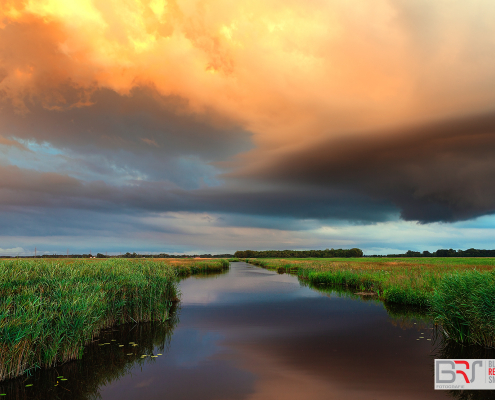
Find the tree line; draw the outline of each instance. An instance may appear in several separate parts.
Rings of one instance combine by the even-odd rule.
[[[434,252],[425,251],[421,252],[408,250],[405,254],[390,254],[386,257],[447,257],[495,257],[495,250],[487,250],[470,248],[466,250],[440,249]]]
[[[95,254],[97,255],[91,254],[46,254],[34,256],[0,256],[0,258],[37,258],[41,259],[46,258],[52,259],[53,258],[126,258],[124,259],[131,258],[233,258],[233,254],[201,254],[171,255],[166,253],[154,254],[141,254],[134,252],[132,253],[128,252],[120,255],[107,255],[100,253]]]
[[[237,251],[234,253],[234,257],[239,258],[338,258],[362,257],[363,253],[361,249],[355,248],[350,249],[336,249],[314,250],[304,250],[300,251],[292,250],[269,250],[261,251],[249,250]]]
[[[120,255],[105,255],[97,252],[96,256],[91,254],[45,254],[36,256],[36,258],[137,258],[194,258],[198,257],[203,258],[274,258],[338,258],[363,257],[363,250],[356,248],[351,249],[301,250],[303,251],[291,250],[266,250],[262,251],[248,250],[236,251],[234,255],[230,254],[200,254],[178,255],[171,255],[166,253],[154,254],[143,254],[126,252]],[[495,257],[495,250],[488,250],[471,248],[466,250],[443,249],[439,249],[433,252],[427,251],[415,251],[409,250],[405,253],[399,254],[378,255],[364,256],[367,257],[388,257],[392,258],[409,257]],[[1,256],[1,258],[35,258],[34,256]]]

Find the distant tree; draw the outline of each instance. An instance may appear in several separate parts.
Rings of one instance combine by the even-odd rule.
[[[439,249],[435,252],[435,256],[438,257],[449,257],[450,255],[449,250],[445,249]]]
[[[352,257],[354,258],[363,257],[363,252],[361,249],[357,248],[353,248],[349,250],[347,250],[347,257]]]
[[[288,250],[274,250],[256,251],[252,250],[238,251],[234,252],[234,257],[239,258],[307,258],[312,257],[319,258],[342,257],[363,257],[362,249],[354,248],[352,249],[344,249],[306,250],[302,251]]]
[[[133,252],[133,253],[128,252],[126,253],[125,253],[123,257],[126,258],[135,258],[139,256],[137,253]]]

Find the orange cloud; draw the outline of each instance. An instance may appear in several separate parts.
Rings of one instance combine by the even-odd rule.
[[[263,0],[247,1],[207,0],[200,2],[189,0],[6,0],[0,7],[0,89],[4,97],[14,102],[19,112],[28,113],[30,100],[40,99],[45,107],[59,110],[91,104],[91,95],[96,87],[110,88],[124,95],[138,85],[153,85],[162,95],[176,95],[189,100],[189,112],[202,113],[212,109],[238,121],[254,133],[255,143],[262,149],[279,149],[328,136],[481,110],[491,107],[495,98],[494,26],[490,23],[495,13],[488,0],[475,0],[476,7],[459,1],[450,6],[428,2],[345,0],[303,2],[298,0]]]
[[[28,149],[23,145],[17,141],[8,139],[1,136],[0,137],[0,145],[7,146],[12,146],[24,151],[31,151]]]
[[[151,146],[159,147],[159,146],[156,142],[155,140],[146,138],[141,138],[142,141],[147,144]]]

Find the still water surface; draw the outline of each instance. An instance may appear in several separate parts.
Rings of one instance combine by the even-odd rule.
[[[70,363],[53,370],[41,372],[28,379],[18,380],[0,388],[3,392],[16,393],[16,398],[91,399],[115,400],[134,399],[204,400],[335,399],[442,399],[453,398],[451,394],[433,390],[433,354],[436,350],[431,325],[412,318],[391,317],[381,303],[316,290],[300,284],[296,277],[262,269],[245,263],[233,263],[229,272],[214,276],[189,278],[181,282],[182,301],[174,317],[167,324],[127,326],[107,331],[100,342],[111,343],[105,346],[88,346],[83,360]],[[68,381],[60,381],[62,375]]]

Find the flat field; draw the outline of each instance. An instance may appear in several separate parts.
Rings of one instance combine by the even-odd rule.
[[[97,336],[102,329],[118,324],[143,321],[164,321],[168,319],[172,303],[178,301],[177,284],[180,278],[204,272],[221,271],[229,267],[227,260],[187,260],[111,259],[0,259],[0,380],[17,377],[34,368],[48,367],[81,357],[85,345]]]
[[[376,265],[391,266],[401,265],[406,266],[427,266],[431,267],[438,266],[451,266],[470,267],[479,266],[485,268],[495,268],[495,257],[421,257],[417,258],[401,257],[396,258],[386,257],[362,257],[358,258],[294,258],[278,259],[274,258],[258,259],[268,262],[294,262],[298,263],[301,262],[306,263],[321,262],[322,265],[327,265],[335,263],[348,263],[358,265],[367,265],[371,267]]]

